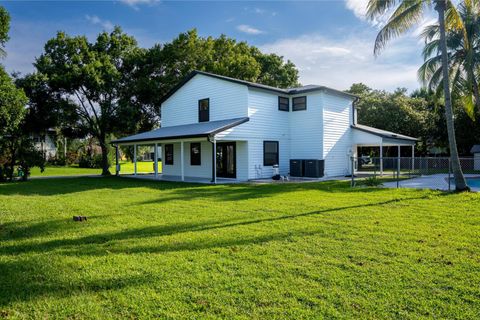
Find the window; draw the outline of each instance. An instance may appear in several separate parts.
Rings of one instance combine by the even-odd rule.
[[[164,149],[165,151],[165,165],[173,165],[174,163],[174,148],[173,144],[166,144]]]
[[[278,110],[283,111],[289,111],[289,98],[283,97],[278,97]]]
[[[301,96],[303,97],[296,97],[292,99],[292,111],[295,111],[306,110],[307,105],[307,101],[306,96]]]
[[[279,145],[278,141],[264,141],[264,166],[272,166],[279,163]]]
[[[203,99],[199,100],[198,104],[199,114],[199,122],[208,122],[209,120],[209,99],[207,98],[208,99]]]
[[[191,143],[190,146],[190,163],[192,166],[197,165],[201,165],[201,143]]]

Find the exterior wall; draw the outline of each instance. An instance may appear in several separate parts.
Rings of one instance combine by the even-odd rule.
[[[349,158],[353,155],[353,135],[351,127],[352,121],[352,101],[343,97],[330,94],[323,94],[324,103],[323,114],[324,133],[323,138],[323,158],[325,161],[325,176],[339,176],[349,174],[351,170]]]
[[[184,177],[212,178],[212,144],[207,141],[201,141],[201,165],[190,166],[190,141],[184,141]],[[236,141],[236,154],[237,180],[244,181],[248,180],[248,150],[246,141]],[[180,154],[181,146],[180,142],[174,142],[174,165],[167,165],[162,162],[162,174],[174,176],[181,176],[181,158]]]
[[[162,127],[181,125],[185,124],[198,123],[198,100],[206,98],[210,98],[210,121],[243,117],[248,116],[247,100],[248,102],[248,88],[244,85],[234,83],[198,74],[189,81],[162,104]]]
[[[323,96],[321,92],[314,92],[312,93],[292,96],[292,97],[307,96],[307,106],[306,110],[295,111],[290,111],[290,124],[291,144],[290,159],[323,159],[322,151],[323,149]],[[291,110],[293,106],[291,100]]]
[[[289,170],[290,142],[289,112],[281,111],[278,110],[278,95],[258,89],[249,88],[248,101],[248,111],[249,121],[243,124],[226,131],[221,134],[217,135],[219,139],[226,140],[244,140],[248,141],[248,178],[251,179],[272,177],[273,173],[273,166],[263,166],[263,141],[279,141],[279,159],[280,173],[286,175]]]

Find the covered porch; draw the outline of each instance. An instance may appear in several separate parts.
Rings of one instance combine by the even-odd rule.
[[[221,139],[216,135],[248,121],[248,117],[232,119],[206,122],[167,127],[126,137],[112,141],[116,149],[116,175],[120,175],[119,156],[119,146],[132,146],[134,169],[133,174],[125,176],[129,177],[169,181],[175,181],[201,183],[227,183],[241,181],[244,177],[238,172],[244,172],[237,167],[244,164],[237,159],[243,159],[242,155],[247,152],[247,141],[226,140],[223,134]],[[140,146],[153,146],[153,174],[140,174],[137,169],[137,151]],[[161,166],[158,165],[161,159]]]
[[[402,155],[402,147],[408,149],[408,152],[411,158],[409,165],[413,169],[415,165],[414,159],[415,157],[415,146],[418,139],[388,131],[357,124],[352,126],[353,132],[353,140],[354,144],[353,157],[358,160],[355,162],[354,173],[357,173],[362,162],[366,161],[358,151],[360,147],[369,147],[378,148],[379,174],[383,175],[385,167],[385,163],[389,161],[395,160],[396,165],[400,171],[401,162],[400,159],[405,159]],[[396,157],[385,157],[385,149],[392,147],[396,150]]]

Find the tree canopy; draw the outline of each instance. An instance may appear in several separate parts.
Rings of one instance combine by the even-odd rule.
[[[4,7],[0,6],[0,55],[5,55],[5,45],[9,38],[8,34],[10,26],[10,17],[7,11]]]

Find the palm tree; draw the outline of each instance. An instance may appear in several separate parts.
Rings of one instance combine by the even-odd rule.
[[[448,21],[449,28],[459,29],[463,28],[463,24],[452,3],[448,0],[369,0],[367,8],[367,16],[371,19],[378,17],[393,9],[393,12],[387,22],[382,28],[378,34],[375,42],[374,53],[377,56],[389,40],[402,34],[409,30],[412,26],[420,22],[425,11],[433,5],[438,14],[439,30],[440,35],[439,44],[441,51],[442,74],[444,79],[449,79],[448,56],[446,41],[446,34],[445,13],[448,8]],[[456,190],[461,191],[469,190],[460,165],[456,141],[453,114],[449,81],[443,81],[443,85],[445,104],[445,111],[452,168]]]
[[[464,28],[451,30],[446,34],[446,43],[448,55],[449,71],[453,97],[460,97],[463,103],[466,112],[474,121],[475,117],[475,108],[480,111],[480,96],[479,89],[480,67],[480,0],[465,0],[459,6],[458,12],[463,22]],[[440,95],[443,82],[439,35],[439,24],[435,24],[425,27],[422,36],[426,43],[423,50],[423,54],[425,62],[420,68],[418,72],[419,79],[431,90]]]

